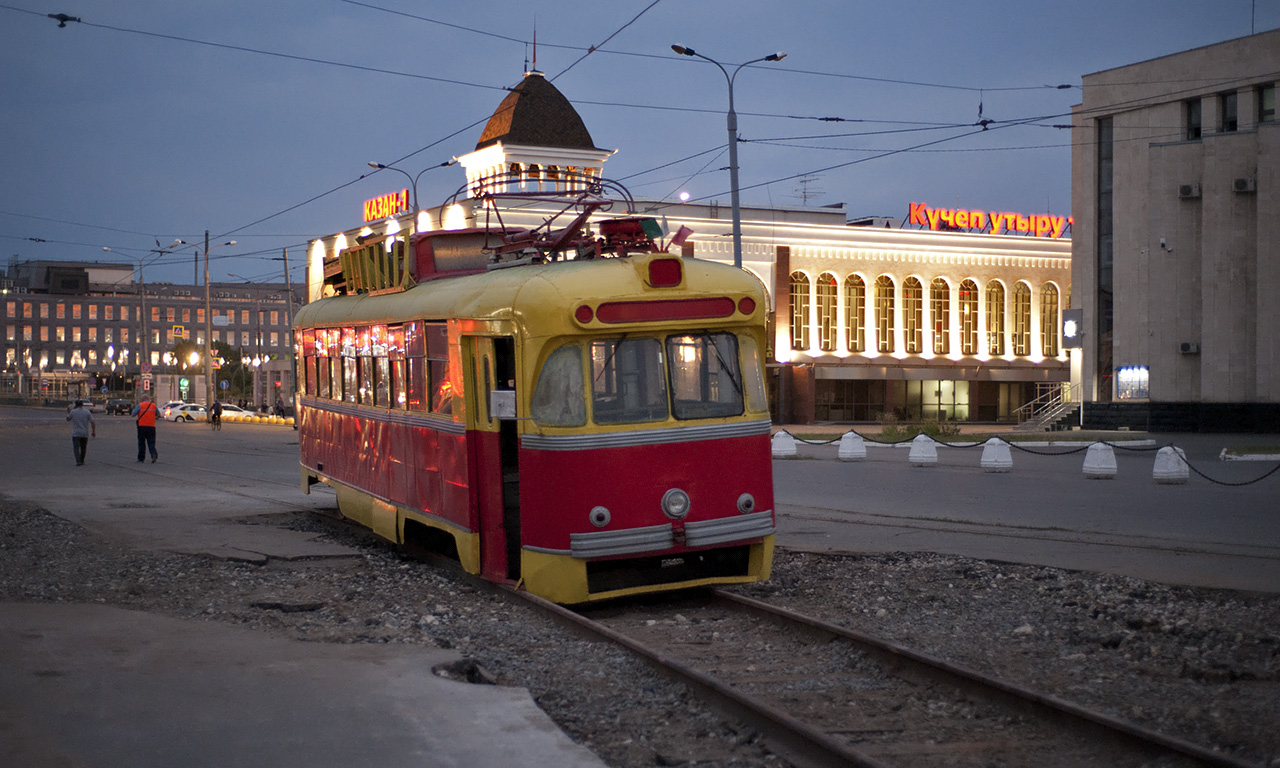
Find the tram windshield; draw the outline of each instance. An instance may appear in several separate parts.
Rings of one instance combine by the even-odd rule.
[[[740,365],[739,339],[733,334],[704,332],[673,335],[663,339],[626,336],[565,344],[549,355],[540,372],[532,399],[532,418],[546,426],[583,426],[587,420],[586,400],[589,392],[591,421],[598,424],[643,423],[675,419],[684,420],[733,417],[744,413],[744,388],[753,409],[764,409],[763,386],[758,373],[758,354],[750,338],[743,352],[750,364],[745,377]],[[589,386],[584,386],[584,372],[589,378]]]

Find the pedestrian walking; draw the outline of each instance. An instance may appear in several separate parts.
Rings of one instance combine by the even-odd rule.
[[[138,444],[137,461],[141,463],[145,460],[146,451],[149,447],[152,464],[158,460],[158,454],[156,446],[156,418],[157,412],[155,404],[151,402],[149,396],[143,395],[140,402],[131,410],[131,415],[136,418]]]
[[[87,451],[87,445],[90,436],[96,437],[96,424],[91,411],[83,407],[82,400],[76,400],[73,408],[68,414],[66,418],[72,425],[72,434],[73,452],[77,466],[84,465]]]

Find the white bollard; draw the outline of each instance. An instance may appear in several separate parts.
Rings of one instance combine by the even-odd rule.
[[[838,458],[843,461],[854,461],[866,458],[866,448],[865,443],[862,437],[854,432],[850,431],[845,433],[841,438],[838,450]]]
[[[985,442],[980,464],[984,471],[994,473],[1010,472],[1013,464],[1009,444],[1000,438],[993,437]]]
[[[771,444],[771,453],[773,458],[795,458],[798,454],[796,441],[793,436],[785,432],[778,432],[773,436]]]
[[[1113,447],[1103,443],[1095,443],[1089,446],[1083,466],[1083,472],[1088,479],[1113,479],[1116,475],[1117,469]]]
[[[921,434],[916,436],[912,442],[908,459],[912,467],[929,467],[937,464],[937,451],[935,441],[927,435]]]
[[[1187,482],[1189,477],[1189,469],[1185,459],[1185,453],[1182,449],[1171,446],[1167,446],[1159,449],[1156,456],[1153,468],[1153,478],[1157,484],[1183,484]]]

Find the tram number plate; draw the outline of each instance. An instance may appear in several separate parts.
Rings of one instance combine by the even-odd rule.
[[[685,564],[685,559],[681,557],[677,557],[673,558],[663,558],[660,563],[660,568],[668,568],[681,566]]]

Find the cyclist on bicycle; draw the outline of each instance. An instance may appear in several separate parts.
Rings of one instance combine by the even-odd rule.
[[[211,428],[220,430],[221,426],[221,417],[223,409],[220,400],[215,398],[212,407],[209,412]]]

